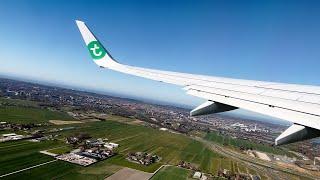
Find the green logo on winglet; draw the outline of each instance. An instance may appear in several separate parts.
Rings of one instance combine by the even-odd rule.
[[[101,44],[97,41],[92,41],[87,45],[89,46],[87,46],[90,53],[93,59],[96,60],[100,59],[104,57],[106,53],[104,49]]]

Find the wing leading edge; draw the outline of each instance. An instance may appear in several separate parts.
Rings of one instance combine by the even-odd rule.
[[[126,65],[117,62],[103,46],[86,25],[81,21],[75,21],[78,27],[93,60],[98,66],[114,70],[120,72],[162,82],[183,86],[188,94],[209,100],[191,111],[191,115],[200,115],[227,111],[242,108],[255,112],[279,118],[292,122],[296,125],[305,127],[309,130],[299,131],[286,131],[276,139],[275,144],[284,144],[315,137],[316,132],[320,130],[320,87],[316,86],[299,85],[246,80],[207,76],[157,70]],[[295,139],[289,137],[297,137],[297,135],[293,136],[289,132],[293,132],[299,136],[302,131],[305,135]],[[305,132],[310,132],[312,128],[312,136]],[[293,129],[298,126],[290,127]]]

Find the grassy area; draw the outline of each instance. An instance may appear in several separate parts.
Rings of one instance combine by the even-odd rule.
[[[72,175],[74,178],[80,175],[83,176],[90,176],[85,178],[85,179],[89,179],[93,177],[96,177],[93,179],[103,179],[115,173],[124,167],[116,165],[110,163],[106,161],[103,161],[82,169],[77,171],[77,176],[76,174]],[[78,179],[82,179],[80,178],[75,178]],[[70,178],[72,179],[71,175]]]
[[[191,171],[184,169],[176,167],[170,166],[169,167],[165,167],[160,170],[157,174],[150,179],[155,180],[160,180],[164,179],[169,180],[186,180],[190,175],[191,177]]]
[[[288,152],[278,147],[273,147],[268,145],[260,144],[255,143],[247,140],[238,139],[234,139],[230,137],[226,136],[220,135],[216,132],[209,132],[205,137],[205,139],[215,142],[221,145],[226,145],[239,148],[241,147],[248,148],[252,148],[252,149],[261,151],[274,154],[285,155],[290,155]]]
[[[69,114],[63,112],[53,111],[46,109],[33,108],[29,107],[5,106],[0,106],[0,121],[2,121],[14,123],[19,123],[23,124],[30,123],[41,123],[46,122],[49,120],[73,120],[73,118],[68,115]]]
[[[7,106],[18,106],[22,107],[20,106],[27,107],[39,107],[39,103],[34,101],[25,100],[15,99],[11,99],[0,97],[0,105]]]
[[[60,143],[54,142],[49,142],[35,143],[24,141],[17,141],[15,142],[11,142],[1,143],[0,146],[0,152],[1,156],[0,157],[0,174],[4,174],[8,173],[35,165],[52,160],[53,160],[53,158],[49,156],[41,154],[37,151],[43,150],[49,147],[53,147]]]
[[[56,179],[60,179],[63,177],[70,176],[74,173],[75,173],[78,166],[70,163],[66,163],[61,161],[58,161],[42,166],[29,170],[19,173],[8,176],[2,179]]]
[[[27,156],[25,156],[17,158],[10,159],[4,162],[1,162],[1,167],[0,174],[4,174],[19,170],[25,168],[35,165],[43,163],[48,161],[53,160],[53,158],[49,156],[38,153],[32,153]]]
[[[106,162],[117,165],[125,167],[127,167],[143,171],[152,173],[153,172],[158,169],[161,165],[160,163],[155,163],[148,166],[143,165],[128,161],[125,158],[127,157],[124,155],[119,154],[111,158],[106,160]]]
[[[8,176],[2,179],[63,179],[70,180],[68,179],[85,180],[92,180],[103,179],[113,174],[122,168],[105,162],[98,163],[93,165],[89,167],[83,167],[69,163],[61,161],[57,161],[52,163],[51,163],[31,170]]]
[[[17,179],[21,178],[24,179],[53,179],[57,178],[62,179],[101,179],[114,173],[122,167],[116,166],[106,161],[99,162],[89,167],[83,167],[62,161],[58,161],[52,163],[29,170],[23,172],[8,176],[3,179]],[[6,156],[0,156],[0,175],[6,174],[15,171],[39,164],[53,160],[53,158],[49,156],[45,155],[39,153],[40,150],[44,150],[57,147],[59,147],[55,149],[60,151],[65,150],[65,147],[61,147],[62,142],[57,142],[51,141],[35,143],[26,141],[16,141],[14,142],[8,142],[0,144],[0,154]]]
[[[31,101],[25,100],[14,99],[0,98],[0,121],[2,121],[14,123],[20,123],[24,124],[29,123],[41,123],[46,122],[49,120],[73,120],[73,118],[66,113],[64,112],[54,111],[47,109],[41,109],[38,102]]]
[[[136,119],[124,117],[119,116],[115,115],[108,115],[108,116],[107,120],[119,122],[124,123],[129,123],[135,120],[136,120]]]

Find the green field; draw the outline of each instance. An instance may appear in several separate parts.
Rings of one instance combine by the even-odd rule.
[[[164,180],[162,179],[169,180],[186,180],[190,175],[190,177],[192,176],[191,171],[177,167],[170,166],[168,167],[164,167],[151,178],[153,180]]]
[[[72,147],[68,145],[64,146],[63,146],[55,148],[48,150],[48,152],[56,154],[60,154],[58,155],[68,153],[72,150]]]
[[[48,122],[48,120],[72,120],[74,119],[67,114],[68,113],[63,112],[55,111],[47,109],[41,109],[37,102],[29,101],[25,100],[11,99],[0,98],[0,121],[15,123],[27,124],[28,123],[41,123]]]
[[[29,107],[35,107],[33,108],[39,107],[39,103],[34,101],[25,100],[15,99],[11,99],[0,97],[0,105],[5,106],[12,106]]]
[[[67,114],[63,112],[54,111],[46,109],[33,108],[29,107],[20,107],[12,106],[14,107],[8,106],[0,106],[0,121],[15,123],[27,124],[28,123],[41,123],[48,122],[48,120],[71,120],[74,119]]]
[[[2,179],[55,179],[64,177],[69,175],[73,173],[75,169],[79,168],[75,165],[68,163],[66,163],[61,161],[58,161],[42,166],[29,170],[25,171],[15,174],[8,176]]]
[[[8,173],[35,165],[52,160],[53,160],[53,158],[49,156],[38,153],[38,151],[46,149],[49,147],[53,147],[59,145],[59,142],[49,142],[35,143],[24,141],[17,141],[15,142],[11,142],[1,143],[0,146],[0,155],[1,153],[0,160],[0,174],[4,174]]]
[[[207,162],[217,158],[221,158],[222,156],[208,149],[201,143],[191,139],[186,136],[157,130],[141,126],[125,124],[112,121],[106,121],[104,122],[87,123],[84,128],[82,124],[80,128],[63,133],[64,136],[78,132],[86,132],[96,138],[101,137],[108,138],[109,140],[120,144],[119,151],[120,154],[126,155],[130,152],[143,151],[158,155],[162,158],[160,163],[165,164],[170,164],[177,165],[181,160],[193,163],[202,168],[210,173],[211,169]]]
[[[234,139],[230,137],[224,135],[220,135],[216,132],[209,132],[205,137],[205,139],[208,140],[215,142],[221,145],[225,145],[239,148],[242,147],[248,148],[252,148],[252,149],[274,154],[285,155],[291,156],[291,154],[279,147],[274,147],[267,145],[259,144],[246,140],[238,139]]]
[[[153,172],[158,169],[161,165],[160,163],[155,163],[148,166],[141,165],[136,163],[130,162],[125,159],[127,157],[124,155],[119,154],[106,160],[106,162],[116,165],[122,166],[124,167],[128,167],[130,168],[139,170],[152,173]]]

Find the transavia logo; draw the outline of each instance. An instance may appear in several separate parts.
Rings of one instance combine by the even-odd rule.
[[[88,44],[88,48],[91,55],[93,59],[100,59],[104,57],[106,53],[104,49],[98,41],[92,41]]]

